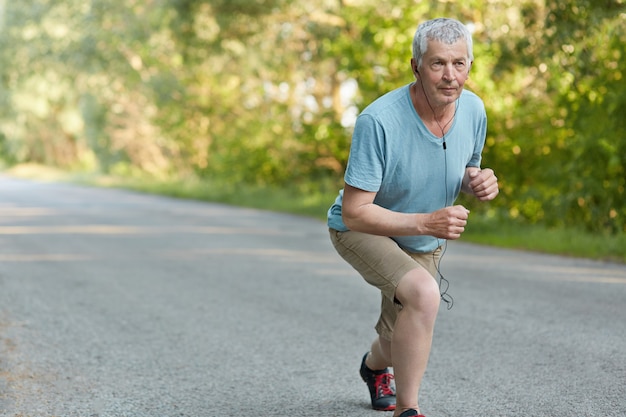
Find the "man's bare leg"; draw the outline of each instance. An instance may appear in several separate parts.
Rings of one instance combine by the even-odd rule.
[[[435,322],[439,306],[440,298],[439,287],[431,275],[425,269],[415,269],[406,274],[400,282],[396,291],[396,297],[403,307],[399,313],[395,325],[393,335],[390,345],[391,358],[396,384],[396,409],[393,417],[398,416],[407,409],[415,409],[419,411],[419,391],[422,379],[428,363],[432,341]],[[379,343],[382,353],[386,349]]]
[[[370,369],[375,370],[381,370],[386,368],[392,366],[391,353],[391,342],[382,338],[376,337],[372,343],[370,353],[366,360],[366,364]]]

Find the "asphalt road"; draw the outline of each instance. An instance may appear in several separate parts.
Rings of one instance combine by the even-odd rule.
[[[392,416],[369,409],[367,390],[358,375],[359,362],[373,335],[379,300],[377,293],[334,253],[323,222],[289,215],[103,189],[19,180],[0,175],[0,415],[17,417],[226,416]],[[449,244],[441,267],[456,303],[451,310],[441,307],[431,359],[422,389],[421,406],[427,417],[512,416],[626,416],[626,266],[474,246],[457,241]]]

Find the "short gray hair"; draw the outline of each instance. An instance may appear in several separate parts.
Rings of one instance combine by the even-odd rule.
[[[466,39],[468,56],[470,62],[474,61],[472,35],[468,28],[458,20],[446,18],[438,18],[424,22],[417,27],[413,41],[413,57],[418,67],[422,65],[422,59],[427,50],[429,40],[433,40],[448,44],[452,44],[456,42],[460,39]]]

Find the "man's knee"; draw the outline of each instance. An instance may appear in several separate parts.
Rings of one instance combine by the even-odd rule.
[[[439,288],[435,279],[431,276],[429,272],[422,268],[418,268],[410,271],[401,279],[396,291],[395,299],[405,308],[410,308],[431,313],[436,313],[439,307],[440,297]]]

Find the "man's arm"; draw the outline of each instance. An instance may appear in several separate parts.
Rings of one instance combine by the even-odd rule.
[[[401,213],[386,209],[374,203],[376,193],[362,190],[346,184],[343,192],[342,215],[344,223],[350,230],[366,233],[385,236],[430,235],[438,238],[451,239],[458,239],[463,231],[467,221],[469,211],[460,205],[443,208],[432,213]]]

